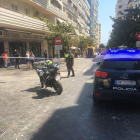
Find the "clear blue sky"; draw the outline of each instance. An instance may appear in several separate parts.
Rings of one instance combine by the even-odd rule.
[[[99,4],[98,13],[98,20],[100,24],[101,22],[101,43],[105,44],[106,45],[108,41],[109,35],[110,37],[109,32],[112,31],[112,26],[113,22],[111,21],[110,16],[115,17],[115,7],[117,3],[117,0],[98,0]]]

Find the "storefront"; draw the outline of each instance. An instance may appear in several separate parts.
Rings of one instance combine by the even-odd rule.
[[[9,31],[6,31],[2,30],[0,36],[0,53],[4,53],[2,52],[6,51],[8,56],[12,56],[13,53],[15,49],[19,50],[21,57],[25,57],[26,55],[26,51],[33,52],[36,57],[43,57],[44,55],[44,50],[47,48],[44,48],[43,37],[43,36],[37,34],[37,35],[33,33],[25,33],[27,32],[23,33],[17,32],[13,30],[13,32]],[[2,60],[0,60],[0,63],[2,63]]]
[[[0,42],[0,57],[3,52],[4,54],[4,43],[2,42]],[[3,65],[3,60],[4,59],[0,58],[0,66]]]

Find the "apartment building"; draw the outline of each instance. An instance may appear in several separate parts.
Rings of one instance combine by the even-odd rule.
[[[128,8],[128,5],[130,0],[119,0],[117,1],[116,10],[116,18],[122,18],[126,15],[124,14],[127,14],[127,12],[123,11]]]
[[[88,0],[88,1],[90,5],[90,37],[92,38],[96,38],[96,47],[98,43],[98,7],[99,5],[97,0]]]
[[[131,8],[134,7],[132,8],[139,7],[140,7],[140,0],[129,0],[128,5],[129,8]]]
[[[97,48],[99,48],[101,43],[101,23],[98,23],[98,43]]]
[[[54,47],[48,46],[47,41],[43,37],[49,35],[49,31],[45,23],[37,19],[33,18],[34,17],[44,17],[50,20],[52,23],[57,24],[61,22],[66,22],[72,24],[75,28],[75,36],[89,36],[89,33],[90,27],[88,26],[90,14],[90,10],[89,12],[90,7],[87,1],[85,0],[72,0],[74,1],[68,0],[14,0],[0,0],[0,54],[4,52],[5,50],[8,54],[9,57],[14,50],[14,49],[18,49],[20,51],[21,55],[21,56],[25,56],[25,52],[26,50],[33,51],[36,57],[40,57],[44,55],[43,54],[44,50],[47,50],[48,54],[49,57],[53,57],[55,52]]]

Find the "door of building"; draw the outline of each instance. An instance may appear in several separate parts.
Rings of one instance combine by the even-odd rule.
[[[4,54],[4,43],[2,42],[0,42],[0,57],[3,52]],[[3,60],[4,59],[0,58],[0,66],[3,65]]]

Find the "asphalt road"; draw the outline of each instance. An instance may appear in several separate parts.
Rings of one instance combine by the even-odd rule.
[[[64,90],[62,94],[58,96],[55,91],[49,88],[47,89],[40,89],[40,85],[39,80],[35,72],[30,70],[15,70],[11,69],[7,70],[8,75],[5,75],[6,71],[0,71],[0,114],[0,140],[139,140],[140,138],[140,106],[139,104],[116,102],[104,102],[97,106],[95,106],[92,99],[93,87],[93,79],[94,73],[98,66],[94,59],[81,58],[76,60],[74,68],[76,73],[76,78],[66,78],[67,75],[65,65],[62,65],[62,78],[61,82],[63,86]]]

